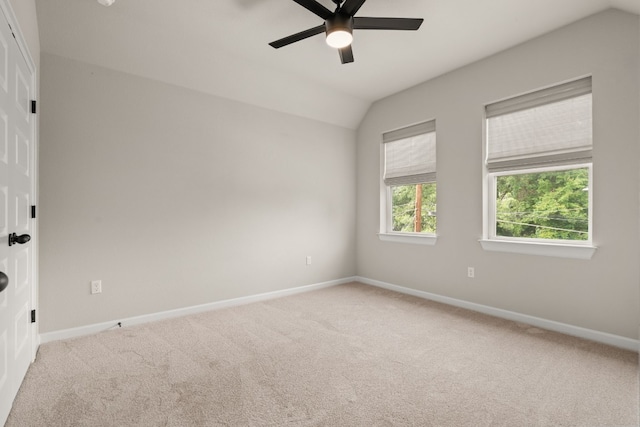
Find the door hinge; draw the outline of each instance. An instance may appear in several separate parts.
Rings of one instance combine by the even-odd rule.
[[[36,310],[31,310],[31,323],[35,323],[36,321]]]
[[[36,207],[37,206],[33,205],[31,207],[31,218],[34,219],[36,218]]]
[[[37,108],[37,104],[36,100],[32,100],[31,103],[31,112],[32,114],[36,114]]]

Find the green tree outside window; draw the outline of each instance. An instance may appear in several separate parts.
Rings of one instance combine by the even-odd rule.
[[[391,187],[392,203],[392,230],[395,232],[414,232],[436,234],[436,183],[423,183],[425,184],[394,186]],[[416,212],[420,213],[416,219]]]
[[[496,236],[567,240],[589,240],[589,193],[589,171],[586,167],[578,169],[496,176],[497,195],[496,200]]]

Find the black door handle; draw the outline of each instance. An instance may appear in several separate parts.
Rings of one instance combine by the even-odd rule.
[[[0,292],[1,292],[7,287],[9,283],[9,279],[7,275],[3,272],[0,272]]]
[[[9,246],[11,246],[15,244],[23,244],[29,242],[31,238],[29,234],[24,234],[19,236],[18,237],[16,233],[13,233],[9,234]]]

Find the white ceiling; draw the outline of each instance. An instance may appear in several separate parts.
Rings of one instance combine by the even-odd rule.
[[[610,7],[640,14],[640,0],[367,0],[356,16],[382,16],[424,18],[424,23],[418,32],[355,30],[353,44],[355,63],[341,65],[337,52],[325,44],[322,34],[276,50],[269,46],[269,42],[320,24],[322,20],[291,0],[118,0],[109,8],[99,5],[96,0],[36,0],[42,51],[154,79],[207,93],[350,128],[356,128],[372,102]],[[317,0],[332,11],[335,5],[329,0]]]

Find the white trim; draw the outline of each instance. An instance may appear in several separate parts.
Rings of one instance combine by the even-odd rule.
[[[412,233],[378,233],[378,236],[381,241],[384,241],[398,243],[406,243],[411,244],[428,245],[432,246],[436,244],[437,240],[437,235],[424,234]]]
[[[127,318],[56,331],[45,333],[40,335],[41,343],[45,343],[88,335],[94,334],[108,330],[118,326],[119,322],[122,327],[137,325],[167,319],[249,304],[293,295],[317,290],[351,282],[356,281],[356,277],[349,277],[320,283],[242,297],[214,302],[205,304]]]
[[[598,247],[588,245],[575,245],[554,243],[525,241],[486,239],[480,239],[479,241],[483,249],[487,251],[512,253],[545,256],[590,260]]]
[[[640,351],[640,341],[604,332],[597,331],[528,315],[483,305],[427,292],[404,287],[359,276],[355,278],[358,282],[437,302],[478,312],[505,319],[522,323],[565,334],[590,340],[633,351]]]
[[[400,286],[359,276],[354,276],[321,283],[215,302],[196,306],[139,316],[46,333],[39,336],[41,343],[45,343],[99,333],[114,328],[120,322],[122,326],[129,326],[232,307],[303,293],[348,283],[355,281],[381,288],[478,312],[505,319],[531,325],[549,330],[594,341],[633,351],[640,351],[640,341],[604,332],[597,331],[501,309]]]

